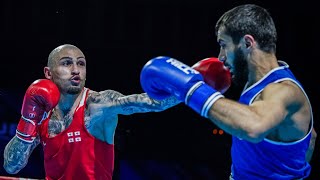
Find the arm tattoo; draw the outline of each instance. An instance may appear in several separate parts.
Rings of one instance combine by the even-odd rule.
[[[85,117],[84,124],[85,122],[85,126],[87,129],[91,129],[90,128],[92,124],[90,120],[90,113],[88,108],[85,108],[85,115],[84,119]]]
[[[89,94],[88,102],[89,101],[95,103],[107,103],[111,101],[115,100],[121,97],[124,97],[124,95],[116,91],[112,90],[104,90],[106,91],[98,92],[93,92]]]
[[[105,90],[107,91],[97,92],[93,92],[89,95],[88,102],[88,103],[92,103],[103,104],[107,107],[112,107],[117,109],[120,111],[117,113],[127,115],[135,113],[153,112],[157,112],[165,110],[181,102],[174,97],[173,96],[168,98],[161,101],[155,100],[150,98],[146,93],[138,94],[134,94],[126,96],[116,91],[112,90]]]
[[[3,165],[5,169],[8,173],[13,174],[18,173],[21,169],[25,167],[28,161],[28,159],[35,147],[39,144],[40,140],[38,136],[33,143],[27,143],[22,141],[15,136],[14,136],[5,148],[4,153],[4,165]]]
[[[181,102],[179,101],[174,97],[173,96],[160,101],[152,99],[145,93],[141,93],[143,94],[136,94],[124,97],[125,98],[119,98],[118,101],[121,106],[123,111],[124,111],[124,114],[140,113],[147,112],[157,112],[165,110]]]

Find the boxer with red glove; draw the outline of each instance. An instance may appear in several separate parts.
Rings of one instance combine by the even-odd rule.
[[[33,82],[28,88],[24,96],[21,112],[21,117],[16,130],[16,136],[20,139],[26,142],[31,143],[33,142],[37,135],[37,125],[41,124],[41,121],[47,117],[49,111],[51,110],[59,103],[60,93],[57,86],[50,80],[46,79],[40,79]]]
[[[214,102],[220,98],[224,97],[221,93],[212,87],[205,83],[202,75],[196,70],[190,67],[175,59],[169,57],[159,56],[148,61],[143,68],[140,75],[140,79],[141,85],[144,91],[152,98],[160,100],[173,95],[190,107],[202,116],[207,117],[207,113]]]
[[[215,57],[211,57],[202,60],[193,65],[192,68],[200,72],[204,78],[204,82],[205,82],[209,85],[223,94],[224,93],[228,90],[231,84],[231,75],[230,70],[226,67],[224,65],[222,61]]]

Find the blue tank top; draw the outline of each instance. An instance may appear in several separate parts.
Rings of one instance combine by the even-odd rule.
[[[311,125],[310,130],[305,137],[297,141],[285,143],[273,141],[265,138],[264,140],[258,143],[252,143],[233,136],[232,139],[232,145],[231,152],[232,160],[231,173],[234,180],[256,180],[265,179],[288,180],[304,178],[310,175],[311,167],[306,160],[306,152],[309,145],[313,123],[313,117],[311,111]],[[280,82],[286,80],[290,80],[299,86],[307,98],[308,98],[300,83],[297,80],[289,69],[289,67],[284,61],[279,61],[280,67],[274,69],[266,75],[259,81],[250,87],[243,91],[240,97],[239,102],[249,105],[252,103],[255,98],[268,84]]]

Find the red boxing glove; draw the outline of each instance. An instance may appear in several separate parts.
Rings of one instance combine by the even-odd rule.
[[[222,93],[226,92],[231,85],[231,75],[229,69],[226,67],[224,65],[219,59],[214,57],[210,57],[202,60],[192,66],[192,68],[200,72],[204,78],[204,81],[209,85],[218,91]]]
[[[16,132],[16,136],[20,139],[26,142],[32,143],[38,134],[36,129],[37,125],[41,124],[42,120],[46,119],[49,112],[51,110],[58,104],[60,97],[60,93],[57,86],[50,80],[46,79],[40,79],[33,82],[28,88],[24,96],[21,112],[21,116]]]

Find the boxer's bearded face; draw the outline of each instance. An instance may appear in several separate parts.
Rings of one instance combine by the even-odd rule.
[[[234,56],[233,65],[234,69],[233,73],[234,75],[234,83],[239,86],[242,86],[247,82],[248,78],[248,65],[245,56],[243,52],[240,48],[236,48],[234,52]]]
[[[55,60],[55,64],[50,71],[51,71],[52,77],[53,82],[55,82],[59,88],[59,89],[61,93],[72,94],[79,94],[82,90],[85,84],[86,74],[86,62],[85,58],[83,54],[79,49],[73,48],[67,48],[59,51],[57,55]]]
[[[247,61],[246,56],[241,48],[241,44],[237,43],[235,44],[231,36],[227,35],[225,31],[224,27],[221,27],[218,32],[217,40],[220,45],[219,59],[229,68],[231,73],[233,82],[235,85],[242,86],[247,82],[248,76],[248,65]]]

